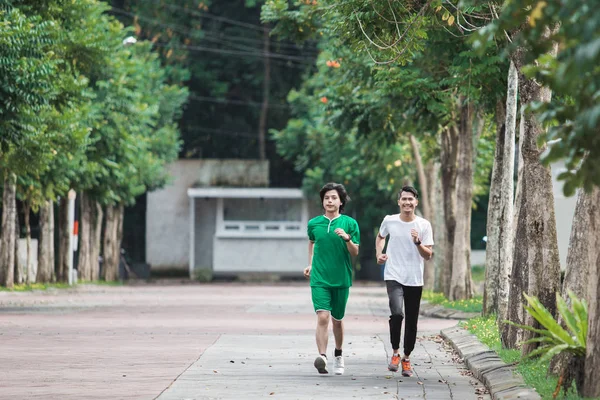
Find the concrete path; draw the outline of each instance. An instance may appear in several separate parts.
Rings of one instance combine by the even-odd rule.
[[[310,289],[304,284],[251,285],[247,284],[178,284],[112,287],[96,286],[80,286],[73,290],[26,293],[0,292],[0,399],[247,399],[260,398],[291,399],[364,398],[489,399],[488,395],[479,394],[482,387],[439,341],[438,331],[456,324],[454,320],[420,319],[420,337],[413,355],[414,377],[405,378],[386,370],[390,350],[387,336],[387,298],[382,285],[355,286],[351,292],[345,324],[347,334],[345,342],[346,372],[344,376],[318,375],[312,365],[316,351],[314,340],[315,319],[310,302]]]

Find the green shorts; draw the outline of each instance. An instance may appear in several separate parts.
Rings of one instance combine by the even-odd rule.
[[[334,319],[338,320],[342,320],[345,314],[345,310],[349,294],[349,288],[339,288],[317,287],[311,287],[313,305],[316,312],[321,311],[329,311]]]

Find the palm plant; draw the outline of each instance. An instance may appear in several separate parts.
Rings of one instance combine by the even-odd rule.
[[[586,351],[586,340],[588,328],[588,312],[585,300],[579,300],[571,290],[568,294],[571,300],[572,310],[570,310],[565,300],[557,293],[556,297],[557,308],[566,328],[557,322],[551,314],[535,296],[524,295],[527,302],[526,311],[546,329],[538,329],[531,326],[516,324],[510,321],[504,322],[536,333],[540,336],[527,340],[522,344],[539,343],[539,347],[525,357],[541,356],[541,361],[547,361],[556,355],[565,352],[570,353],[577,357],[585,357]]]

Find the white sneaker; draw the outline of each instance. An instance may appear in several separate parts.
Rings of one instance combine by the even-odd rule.
[[[315,359],[314,364],[315,368],[317,369],[320,374],[326,374],[328,373],[327,366],[327,359],[320,355]]]
[[[341,356],[337,356],[339,357],[335,357],[334,367],[333,369],[335,374],[338,375],[343,375],[345,370],[344,361],[343,357]]]

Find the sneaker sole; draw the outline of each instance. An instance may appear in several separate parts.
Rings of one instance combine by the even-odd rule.
[[[339,371],[335,371],[335,375],[342,375],[344,374],[344,370],[341,371],[337,370]]]
[[[411,377],[414,375],[410,372],[402,372],[402,376],[407,377]]]
[[[326,362],[321,358],[319,357],[315,360],[314,365],[316,369],[317,369],[320,374],[328,374],[328,372],[326,368]]]
[[[388,370],[394,372],[398,372],[398,368],[388,367]]]

